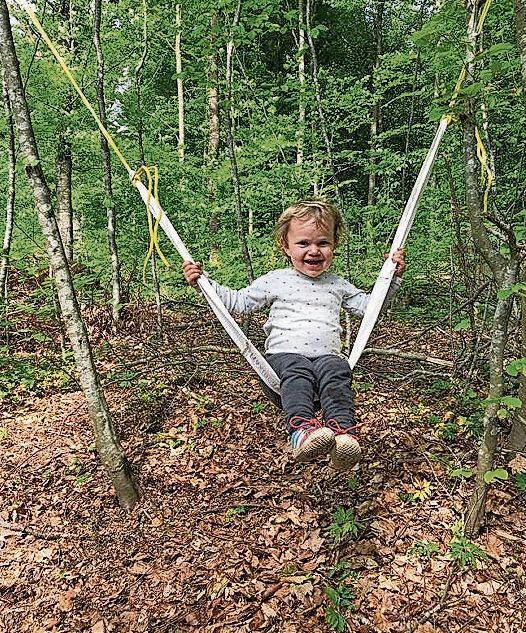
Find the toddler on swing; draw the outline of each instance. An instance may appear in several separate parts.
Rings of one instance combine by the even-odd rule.
[[[269,306],[269,315],[264,327],[267,360],[280,379],[281,397],[264,384],[263,389],[272,402],[283,410],[295,462],[309,462],[329,453],[334,469],[349,470],[360,460],[361,450],[356,435],[355,413],[351,389],[351,370],[346,358],[341,355],[341,339],[340,312],[342,308],[358,317],[363,317],[370,296],[333,272],[328,272],[343,228],[343,221],[338,209],[324,200],[305,200],[292,205],[281,214],[275,228],[276,240],[289,259],[291,267],[272,271],[258,278],[246,288],[234,290],[209,280],[228,310],[233,313],[249,313]],[[385,302],[390,300],[400,285],[405,266],[404,252],[400,249],[392,256],[397,268]],[[202,271],[201,263],[183,262],[185,280],[194,287]],[[322,422],[314,413],[321,406]]]

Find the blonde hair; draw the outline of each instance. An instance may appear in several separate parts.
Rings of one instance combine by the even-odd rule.
[[[317,199],[310,200],[302,200],[290,206],[281,214],[276,223],[275,230],[275,239],[281,248],[287,241],[287,235],[291,221],[295,219],[301,220],[314,219],[317,227],[328,230],[333,226],[335,246],[337,244],[343,231],[344,225],[343,219],[338,209],[333,205],[325,200]]]

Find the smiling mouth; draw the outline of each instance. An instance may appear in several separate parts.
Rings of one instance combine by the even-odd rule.
[[[314,260],[312,259],[308,259],[310,260],[304,260],[306,265],[319,265],[323,263],[323,261],[322,259],[318,259]]]

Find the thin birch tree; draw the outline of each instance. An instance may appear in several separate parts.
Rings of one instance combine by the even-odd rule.
[[[178,154],[180,163],[184,161],[185,149],[184,105],[184,96],[183,89],[182,68],[181,45],[181,32],[182,28],[181,19],[181,5],[177,4],[175,8],[176,17],[175,22],[176,35],[175,40],[175,46],[176,68],[177,77],[176,81],[177,89],[178,117]]]
[[[241,189],[236,154],[234,131],[233,86],[233,57],[235,48],[234,39],[234,29],[239,23],[241,8],[241,0],[238,1],[231,26],[231,35],[226,47],[226,67],[225,71],[226,77],[227,106],[226,127],[229,156],[231,165],[235,207],[236,211],[236,224],[246,270],[249,282],[254,281],[254,276],[252,264],[244,227],[242,211]]]
[[[120,261],[117,244],[117,228],[112,179],[111,156],[107,138],[100,132],[100,142],[103,170],[105,198],[104,205],[106,209],[108,246],[111,265],[112,311],[112,318],[115,325],[119,322],[122,299],[120,265]],[[99,117],[103,125],[107,127],[105,87],[105,60],[100,38],[101,20],[102,15],[101,0],[94,0],[93,33],[93,42],[96,53],[97,63],[96,95]]]
[[[8,276],[10,261],[10,256],[14,217],[14,209],[16,189],[15,187],[16,161],[14,124],[12,110],[4,74],[2,76],[2,88],[4,108],[6,118],[7,130],[7,167],[8,171],[7,176],[7,186],[6,207],[5,224],[2,251],[2,256],[0,264],[0,290],[1,296],[0,301],[3,305],[4,311],[7,309],[8,293]]]
[[[48,254],[52,267],[62,314],[72,348],[80,383],[84,393],[93,427],[97,450],[107,474],[112,482],[122,508],[132,509],[139,498],[139,493],[113,424],[108,407],[94,363],[87,331],[81,315],[70,272],[52,205],[50,191],[42,167],[29,109],[24,92],[12,34],[8,9],[5,0],[0,0],[0,51],[7,88],[16,124],[21,149],[26,161],[26,172],[35,203]]]

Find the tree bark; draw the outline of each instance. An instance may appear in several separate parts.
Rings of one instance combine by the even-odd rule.
[[[178,128],[179,132],[178,139],[178,154],[180,163],[184,161],[185,146],[184,125],[184,99],[182,73],[181,46],[181,5],[177,4],[175,8],[176,15],[175,26],[176,30],[175,47],[176,65],[177,81],[176,79],[177,87],[178,117]]]
[[[319,78],[319,71],[316,48],[311,32],[311,0],[305,0],[305,17],[306,35],[312,62],[312,76],[314,87],[320,127],[324,141],[325,149],[334,188],[336,201],[341,211],[344,224],[345,233],[347,233],[347,223],[345,217],[342,197],[334,160],[325,117],[323,109],[321,89]],[[348,240],[346,238],[344,246],[345,270],[348,278],[350,275],[350,253]]]
[[[58,224],[67,260],[71,264],[74,254],[73,215],[72,192],[72,180],[73,166],[71,142],[71,131],[69,127],[69,116],[73,108],[71,93],[69,89],[63,103],[63,109],[67,116],[61,118],[58,137],[56,167],[56,195]],[[72,56],[74,51],[74,45],[71,33],[71,9],[70,0],[62,0],[59,13],[66,28],[60,37],[61,44]]]
[[[219,261],[219,253],[220,249],[218,240],[219,224],[219,213],[217,205],[216,187],[212,176],[212,172],[216,164],[220,141],[220,116],[218,90],[218,69],[216,45],[216,39],[213,30],[217,22],[217,13],[213,12],[210,22],[211,31],[210,42],[211,49],[209,59],[207,95],[209,119],[209,139],[206,159],[207,167],[207,194],[211,210],[210,223],[210,248],[209,261],[211,265],[217,265]]]
[[[2,75],[2,84],[3,98],[8,138],[7,151],[7,169],[8,167],[7,182],[6,213],[2,252],[2,258],[0,264],[0,301],[3,305],[4,311],[7,307],[8,293],[8,287],[7,283],[10,259],[10,254],[13,228],[15,195],[16,191],[15,186],[15,168],[16,164],[15,143],[14,126],[12,110],[8,93],[5,77]]]
[[[226,84],[227,88],[228,112],[226,119],[226,127],[233,182],[237,229],[248,279],[250,283],[255,279],[249,250],[244,228],[243,221],[240,182],[237,163],[234,135],[233,94],[233,63],[234,43],[233,34],[226,46]],[[234,28],[239,22],[241,7],[241,0],[238,1],[232,25]]]
[[[306,82],[305,67],[305,0],[298,0],[298,7],[299,11],[298,22],[298,70],[299,92],[298,117],[297,145],[296,158],[296,165],[303,165],[304,155],[305,132],[306,116],[305,89]]]
[[[93,426],[97,449],[104,467],[114,486],[122,508],[131,509],[138,500],[139,494],[116,433],[94,364],[89,339],[80,311],[54,213],[52,208],[50,192],[42,168],[28,106],[25,97],[11,30],[6,0],[0,0],[0,53],[5,72],[6,82],[19,136],[20,145],[27,163],[26,172],[36,205],[39,219],[54,274],[61,311],[72,347],[79,378],[87,403]]]
[[[72,263],[73,259],[73,216],[72,193],[72,176],[73,166],[71,144],[69,140],[70,130],[67,128],[60,131],[58,140],[56,170],[56,194],[58,222],[60,233],[68,263]],[[65,109],[67,112],[67,105]]]
[[[519,379],[519,383],[518,396],[522,404],[514,413],[512,427],[508,440],[508,445],[510,449],[517,451],[526,451],[526,374],[520,374]],[[516,36],[519,53],[522,85],[524,90],[526,90],[526,0],[514,0],[516,32]],[[518,296],[521,308],[521,353],[523,358],[526,358],[526,297],[522,294]],[[523,259],[521,266],[521,281],[526,284],[526,263]]]
[[[376,46],[372,80],[374,87],[374,82],[379,70],[382,56],[384,52],[383,27],[383,23],[385,4],[385,0],[374,0],[374,15],[373,19],[374,27],[375,44]],[[373,106],[370,129],[370,147],[374,152],[378,147],[378,137],[382,129],[381,102],[381,97],[373,87]],[[367,204],[372,207],[376,202],[377,174],[376,168],[377,160],[373,157],[371,161],[372,167],[369,175],[368,196]],[[368,238],[372,240],[372,224],[370,218],[367,223],[367,230]]]
[[[493,468],[498,443],[499,427],[497,412],[500,407],[499,400],[504,394],[504,354],[508,337],[508,323],[513,301],[509,299],[498,299],[494,315],[489,354],[489,402],[485,408],[483,419],[483,435],[478,454],[478,461],[473,493],[468,503],[466,513],[465,530],[468,535],[473,535],[479,532],[485,513],[485,504],[488,490],[488,486],[484,480],[485,473]],[[475,133],[475,111],[472,101],[468,100],[467,112],[463,119],[463,148],[465,171],[467,209],[475,248],[482,256],[490,268],[496,283],[497,291],[511,287],[517,279],[518,261],[513,255],[514,249],[512,244],[510,249],[512,253],[508,259],[502,256],[492,244],[485,221],[479,178],[480,169],[477,157],[477,147]],[[467,74],[470,78],[475,76],[474,56],[477,49],[476,27],[480,6],[477,0],[467,0],[467,31],[469,48],[468,53]]]
[[[147,7],[146,0],[143,0],[142,5],[143,9],[142,52],[140,59],[134,70],[135,80],[136,99],[138,115],[138,122],[137,126],[138,142],[141,159],[141,164],[145,166],[144,138],[144,120],[142,104],[142,71],[148,54],[147,21]],[[160,286],[155,249],[153,249],[151,257],[151,268],[156,307],[156,327],[158,339],[162,341],[163,331],[163,323],[162,304],[160,292]]]
[[[105,204],[107,220],[107,235],[109,252],[111,264],[112,308],[112,318],[115,325],[119,322],[122,299],[120,271],[120,262],[117,244],[117,232],[115,207],[113,195],[111,157],[108,142],[104,135],[100,132],[100,143],[104,178]],[[99,117],[103,125],[107,128],[107,121],[105,99],[105,65],[103,52],[100,39],[101,15],[101,0],[94,0],[93,42],[97,58],[97,70],[96,93]]]

